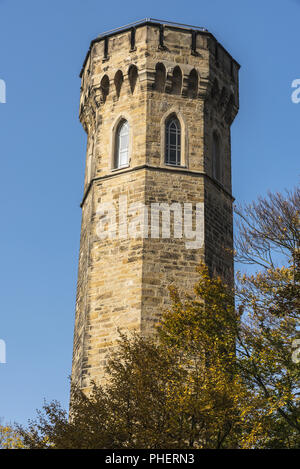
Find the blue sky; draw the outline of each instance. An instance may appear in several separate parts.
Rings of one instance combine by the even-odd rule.
[[[291,102],[292,81],[300,77],[299,46],[300,0],[220,0],[179,2],[153,0],[145,6],[140,1],[60,0],[0,0],[0,79],[5,80],[7,91],[7,103],[0,105],[0,165],[2,213],[0,239],[1,259],[0,336],[7,344],[7,364],[0,364],[0,416],[6,421],[26,422],[43,403],[43,399],[57,399],[67,406],[71,363],[75,297],[81,214],[79,206],[82,194],[86,137],[78,119],[78,110],[80,82],[78,75],[90,41],[103,31],[146,17],[158,18],[207,27],[240,63],[240,112],[232,127],[233,194],[240,203],[248,202],[269,190],[278,191],[293,187],[299,180],[299,136],[300,106]]]

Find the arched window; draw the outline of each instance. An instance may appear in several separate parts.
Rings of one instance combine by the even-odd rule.
[[[220,182],[221,182],[221,163],[220,146],[220,142],[218,134],[215,132],[213,133],[212,150],[212,173],[214,178]]]
[[[132,94],[134,93],[138,77],[138,70],[136,66],[134,65],[130,65],[128,72],[128,76],[130,85],[130,89]]]
[[[187,91],[188,97],[195,98],[197,97],[198,89],[198,74],[196,70],[194,69],[190,72],[189,76],[188,85],[188,93]]]
[[[173,71],[172,84],[172,88],[171,93],[174,94],[179,94],[181,93],[182,85],[182,74],[181,70],[179,66],[176,66]]]
[[[101,93],[101,97],[102,103],[105,103],[107,97],[109,93],[109,79],[107,75],[105,75],[102,79],[100,85]]]
[[[122,120],[118,125],[115,138],[116,138],[115,143],[115,168],[120,168],[128,166],[129,160],[129,125],[126,120]]]
[[[162,63],[158,63],[156,66],[155,81],[154,85],[154,89],[160,92],[164,92],[165,88],[166,75],[166,71],[165,67]]]
[[[173,115],[166,121],[165,132],[165,163],[171,165],[181,165],[181,128],[180,123],[177,117]]]
[[[118,70],[115,75],[114,80],[116,92],[117,98],[119,98],[123,82],[124,79],[123,74],[121,70]]]

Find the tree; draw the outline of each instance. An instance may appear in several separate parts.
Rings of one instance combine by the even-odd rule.
[[[32,448],[109,448],[113,449],[130,448],[233,448],[241,446],[241,428],[249,426],[251,435],[255,439],[252,421],[256,412],[252,396],[235,373],[234,337],[236,326],[236,321],[231,292],[220,280],[211,278],[206,267],[202,265],[199,269],[200,280],[195,289],[195,298],[181,301],[176,290],[172,290],[173,307],[163,316],[157,338],[144,338],[136,334],[130,337],[121,334],[118,350],[110,357],[107,367],[108,382],[105,388],[94,384],[90,397],[72,387],[71,420],[57,402],[45,404],[36,421],[30,422],[28,429],[18,428],[26,446]]]
[[[259,416],[257,409],[260,408],[256,398],[243,383],[237,369],[236,363],[235,340],[238,328],[238,318],[235,311],[232,290],[218,277],[212,277],[204,264],[198,268],[199,280],[195,287],[193,296],[187,297],[183,302],[175,288],[170,291],[173,302],[172,307],[167,313],[163,314],[159,333],[161,341],[173,350],[177,350],[183,362],[183,366],[187,371],[186,381],[187,385],[187,393],[180,397],[187,409],[188,433],[196,448],[245,448],[253,446],[256,441],[262,437],[255,424]]]
[[[0,449],[20,449],[24,447],[23,444],[22,440],[20,436],[17,431],[10,426],[8,425],[0,425]]]
[[[243,317],[237,336],[238,365],[243,378],[249,386],[264,403],[264,423],[268,437],[264,440],[264,447],[300,447],[300,372],[299,365],[292,357],[293,345],[299,337],[298,331],[300,298],[299,243],[300,190],[297,188],[285,196],[281,194],[269,194],[267,198],[260,198],[258,202],[237,210],[240,219],[238,240],[236,244],[238,260],[258,265],[262,270],[252,275],[239,275],[239,283],[236,293],[238,308]]]
[[[28,428],[17,427],[26,448],[105,448],[109,449],[138,448],[164,449],[169,448],[299,448],[299,365],[292,360],[292,346],[297,335],[296,325],[299,315],[299,190],[284,197],[280,194],[272,194],[239,212],[241,222],[237,247],[239,260],[255,264],[261,270],[251,275],[240,275],[235,291],[236,308],[234,302],[234,293],[220,278],[211,276],[205,264],[198,267],[199,279],[192,294],[182,297],[176,288],[170,289],[172,305],[169,311],[163,312],[156,337],[146,338],[135,334],[131,336],[121,334],[119,346],[109,359],[107,367],[107,382],[105,386],[94,385],[89,396],[72,386],[72,395],[69,419],[66,411],[56,401],[45,405],[35,421],[30,422]]]
[[[286,191],[286,194],[276,193],[269,192],[267,197],[259,197],[258,201],[247,205],[243,208],[239,206],[235,207],[237,230],[237,235],[235,240],[236,260],[246,264],[253,264],[264,269],[276,267],[276,256],[281,255],[281,260],[286,261],[288,258],[295,272],[299,267],[299,228],[300,224],[299,220],[300,210],[300,187],[296,187],[293,191]]]

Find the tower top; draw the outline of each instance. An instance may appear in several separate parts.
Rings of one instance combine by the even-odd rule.
[[[209,37],[213,39],[218,46],[234,61],[238,68],[241,66],[222,45],[217,40],[213,34],[209,32],[206,28],[182,23],[173,22],[165,20],[150,18],[145,18],[134,22],[130,23],[126,25],[104,32],[100,34],[96,38],[91,41],[90,46],[87,53],[83,63],[81,71],[79,76],[82,77],[83,71],[89,57],[91,51],[94,44],[105,40],[107,41],[109,37],[125,32],[135,30],[140,27],[149,25],[159,27],[162,34],[163,35],[164,28],[172,29],[177,31],[184,30],[191,33],[193,35],[201,34]]]
[[[208,32],[207,28],[196,26],[164,20],[151,18],[145,18],[134,22],[130,23],[126,25],[101,33],[98,37],[104,38],[103,37],[112,35],[122,31],[125,31],[135,27],[135,28],[141,26],[148,24],[156,24],[175,28],[176,29],[184,29],[200,31],[204,32]]]

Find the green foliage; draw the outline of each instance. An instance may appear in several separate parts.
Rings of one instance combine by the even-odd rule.
[[[240,232],[239,259],[256,264],[262,270],[254,275],[239,275],[235,293],[217,277],[212,277],[205,265],[198,266],[199,279],[192,294],[182,298],[176,288],[170,288],[172,307],[163,313],[155,338],[145,338],[135,334],[131,336],[121,335],[118,348],[110,357],[106,370],[107,380],[105,387],[94,384],[89,395],[72,386],[70,418],[58,402],[46,403],[35,421],[30,422],[27,428],[17,427],[25,448],[102,448],[111,449],[134,448],[166,449],[197,448],[300,448],[299,365],[292,360],[292,346],[298,335],[296,326],[299,319],[299,189],[285,198],[280,194],[270,195],[240,212],[242,223]],[[281,267],[274,265],[274,251],[281,250]]]
[[[28,429],[19,428],[26,446],[33,448],[153,448],[157,449],[176,448],[236,448],[248,445],[248,439],[243,437],[246,428],[251,434],[251,442],[255,440],[255,432],[251,432],[256,412],[252,396],[235,372],[234,334],[237,326],[233,307],[232,294],[220,280],[211,278],[203,265],[199,270],[200,280],[195,289],[195,299],[179,300],[177,292],[172,291],[173,307],[164,316],[159,328],[159,338],[152,339],[134,335],[129,338],[122,334],[117,351],[111,356],[107,368],[108,381],[105,387],[94,385],[91,393],[88,397],[76,388],[72,390],[70,421],[58,403],[46,404],[37,421],[30,423]]]
[[[300,191],[297,187],[293,192],[288,192],[285,196],[281,194],[269,194],[267,198],[260,198],[258,203],[247,206],[243,211],[239,211],[241,218],[240,232],[237,244],[239,258],[264,267],[254,275],[238,275],[238,282],[236,290],[236,298],[242,319],[237,336],[237,352],[239,371],[245,383],[262,402],[261,423],[267,436],[264,440],[265,447],[300,447],[300,366],[292,359],[293,345],[299,336],[299,330],[300,284],[299,218],[300,208]],[[275,260],[280,262],[282,266],[276,266]]]
[[[0,425],[0,449],[20,449],[24,448],[22,440],[17,430],[8,425]]]

